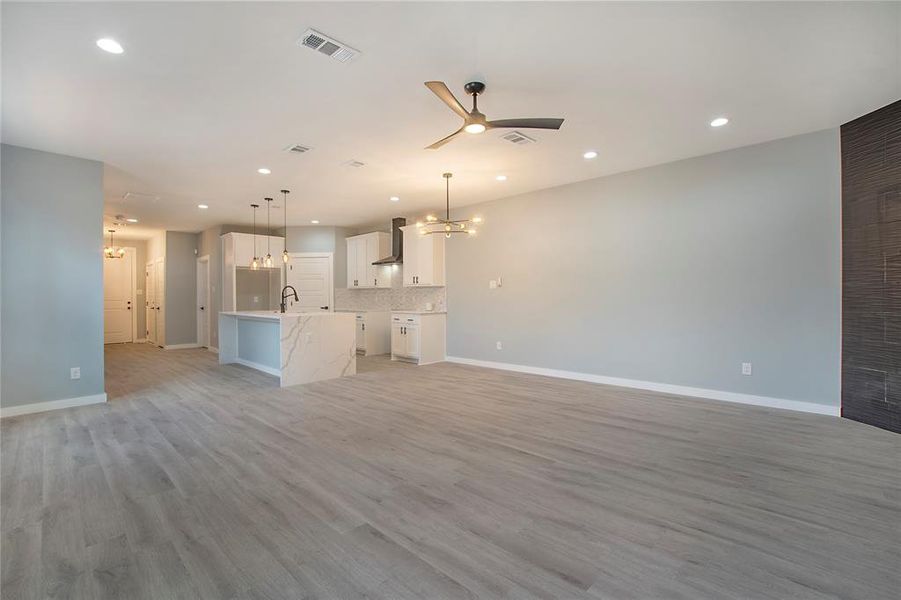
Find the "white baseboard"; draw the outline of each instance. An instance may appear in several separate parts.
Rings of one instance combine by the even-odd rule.
[[[196,343],[185,343],[183,344],[179,344],[165,345],[163,348],[166,350],[191,349],[200,348],[200,345]]]
[[[685,386],[613,377],[570,371],[499,362],[448,356],[447,362],[568,379],[622,387],[634,388],[670,394],[702,398],[744,404],[834,416],[840,416],[840,407],[823,405],[801,401]]]
[[[22,405],[0,408],[0,417],[3,418],[67,408],[103,403],[107,402],[107,397],[106,393],[97,394],[79,397],[49,401],[33,403]]]
[[[139,338],[134,340],[134,343],[146,343],[146,338]]]
[[[239,357],[234,359],[235,363],[245,366],[279,377],[281,376],[281,370],[258,363],[253,362]]]
[[[209,346],[207,349],[211,352],[217,354],[219,353],[219,349],[216,347]]]

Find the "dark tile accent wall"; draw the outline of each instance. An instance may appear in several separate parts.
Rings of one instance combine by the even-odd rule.
[[[901,100],[841,126],[843,259],[842,352],[842,416],[893,431],[901,433]]]

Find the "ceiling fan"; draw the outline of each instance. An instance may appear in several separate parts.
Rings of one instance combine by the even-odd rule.
[[[565,119],[559,118],[531,118],[507,119],[488,121],[483,113],[478,110],[477,103],[477,98],[485,89],[485,84],[481,82],[469,82],[464,87],[467,94],[472,96],[472,102],[473,106],[471,111],[466,110],[442,81],[429,81],[424,84],[457,114],[464,119],[463,125],[460,129],[448,136],[426,147],[426,149],[435,149],[439,148],[463,132],[477,134],[493,128],[514,128],[551,129],[556,130],[560,128]]]

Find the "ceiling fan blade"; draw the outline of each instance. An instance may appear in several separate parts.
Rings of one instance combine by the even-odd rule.
[[[443,82],[439,81],[429,81],[424,84],[437,96],[456,113],[460,116],[465,119],[469,118],[469,114]]]
[[[486,124],[488,128],[522,128],[545,129],[559,129],[564,121],[562,118],[523,118],[519,119],[508,119],[488,121]]]
[[[460,129],[444,138],[426,147],[426,149],[437,149],[444,145],[450,141],[455,137],[460,134],[465,130],[461,127]]]

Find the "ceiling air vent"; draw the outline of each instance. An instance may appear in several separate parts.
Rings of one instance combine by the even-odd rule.
[[[357,56],[360,52],[322,33],[312,29],[308,29],[298,41],[298,45],[312,49],[317,51],[343,63],[349,62]]]
[[[311,150],[313,148],[298,144],[294,144],[289,146],[284,149],[287,152],[297,153],[302,154]]]
[[[512,131],[501,136],[501,138],[512,143],[519,145],[524,145],[534,143],[536,142],[536,140],[518,131]]]

